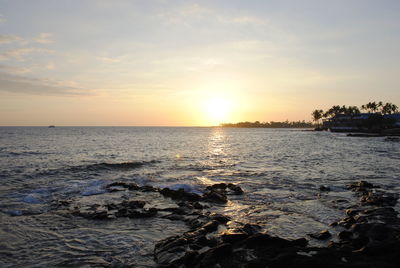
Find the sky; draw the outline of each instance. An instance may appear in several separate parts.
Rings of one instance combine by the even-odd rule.
[[[336,1],[304,0],[226,0],[181,1],[175,0],[110,1],[102,0],[37,1],[0,0],[0,126],[38,126],[42,125],[89,126],[208,126],[226,122],[257,121],[311,120],[311,111],[317,108],[326,109],[334,105],[361,105],[371,101],[391,102],[400,105],[400,0],[340,0]]]

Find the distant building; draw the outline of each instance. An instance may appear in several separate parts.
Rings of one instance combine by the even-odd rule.
[[[361,114],[351,115],[339,114],[333,117],[323,121],[323,128],[328,129],[333,132],[373,132],[378,131],[389,128],[400,128],[400,113],[392,114],[382,115],[378,113],[359,113]]]

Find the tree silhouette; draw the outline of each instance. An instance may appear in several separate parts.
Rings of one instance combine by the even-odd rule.
[[[322,120],[322,118],[324,114],[323,110],[319,109],[321,110],[316,109],[318,110],[314,110],[312,113],[313,120],[318,123],[321,118]]]

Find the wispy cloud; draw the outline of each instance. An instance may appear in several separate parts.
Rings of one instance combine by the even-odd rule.
[[[190,4],[192,5],[188,5],[178,8],[177,13],[183,16],[191,17],[202,16],[214,13],[214,12],[212,9],[202,6],[198,4]]]
[[[14,35],[0,35],[0,44],[4,44],[11,43],[19,41],[23,40],[22,39],[21,37]],[[0,18],[1,20],[1,16]]]
[[[114,57],[97,57],[97,59],[103,62],[110,63],[116,63],[121,62],[121,59]]]
[[[1,65],[0,63],[0,72],[3,72],[11,74],[19,74],[28,73],[32,72],[33,68],[32,66],[30,67],[20,67],[5,65]]]
[[[46,33],[42,32],[44,33],[40,33],[37,37],[33,39],[33,43],[34,42],[41,44],[47,44],[55,42],[49,38],[52,36],[50,33]]]
[[[30,55],[34,53],[47,54],[51,54],[55,52],[52,50],[40,48],[28,47],[24,47],[22,48],[18,48],[7,50],[3,52],[0,52],[0,61],[15,60],[20,61],[24,61],[26,57],[26,56]]]
[[[0,91],[3,91],[15,93],[20,93],[36,95],[90,95],[92,92],[81,88],[69,86],[70,82],[66,83],[44,79],[33,78],[9,74],[4,72],[0,72]]]
[[[230,21],[235,22],[233,23],[246,24],[261,25],[266,24],[267,21],[266,20],[256,16],[251,16],[247,15],[245,16],[239,16],[231,18]]]

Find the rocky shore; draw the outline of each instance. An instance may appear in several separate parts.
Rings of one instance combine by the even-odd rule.
[[[331,224],[331,230],[306,235],[303,239],[289,240],[263,233],[258,225],[248,224],[232,227],[228,224],[231,219],[227,216],[211,212],[210,208],[216,204],[225,204],[231,195],[240,195],[244,192],[238,185],[221,183],[208,186],[202,194],[188,192],[182,189],[157,188],[150,186],[139,186],[133,183],[117,182],[107,185],[106,189],[110,193],[128,191],[133,194],[110,202],[90,204],[84,206],[71,200],[58,201],[55,205],[64,213],[96,220],[110,220],[120,217],[138,218],[155,217],[184,222],[188,228],[186,232],[159,241],[154,248],[154,259],[158,267],[397,267],[400,262],[400,221],[393,207],[397,203],[398,195],[390,194],[367,182],[361,181],[347,186],[359,198],[359,202],[346,209],[346,217]],[[308,246],[310,239],[331,241],[326,248]],[[320,192],[330,191],[329,186],[321,186]]]

